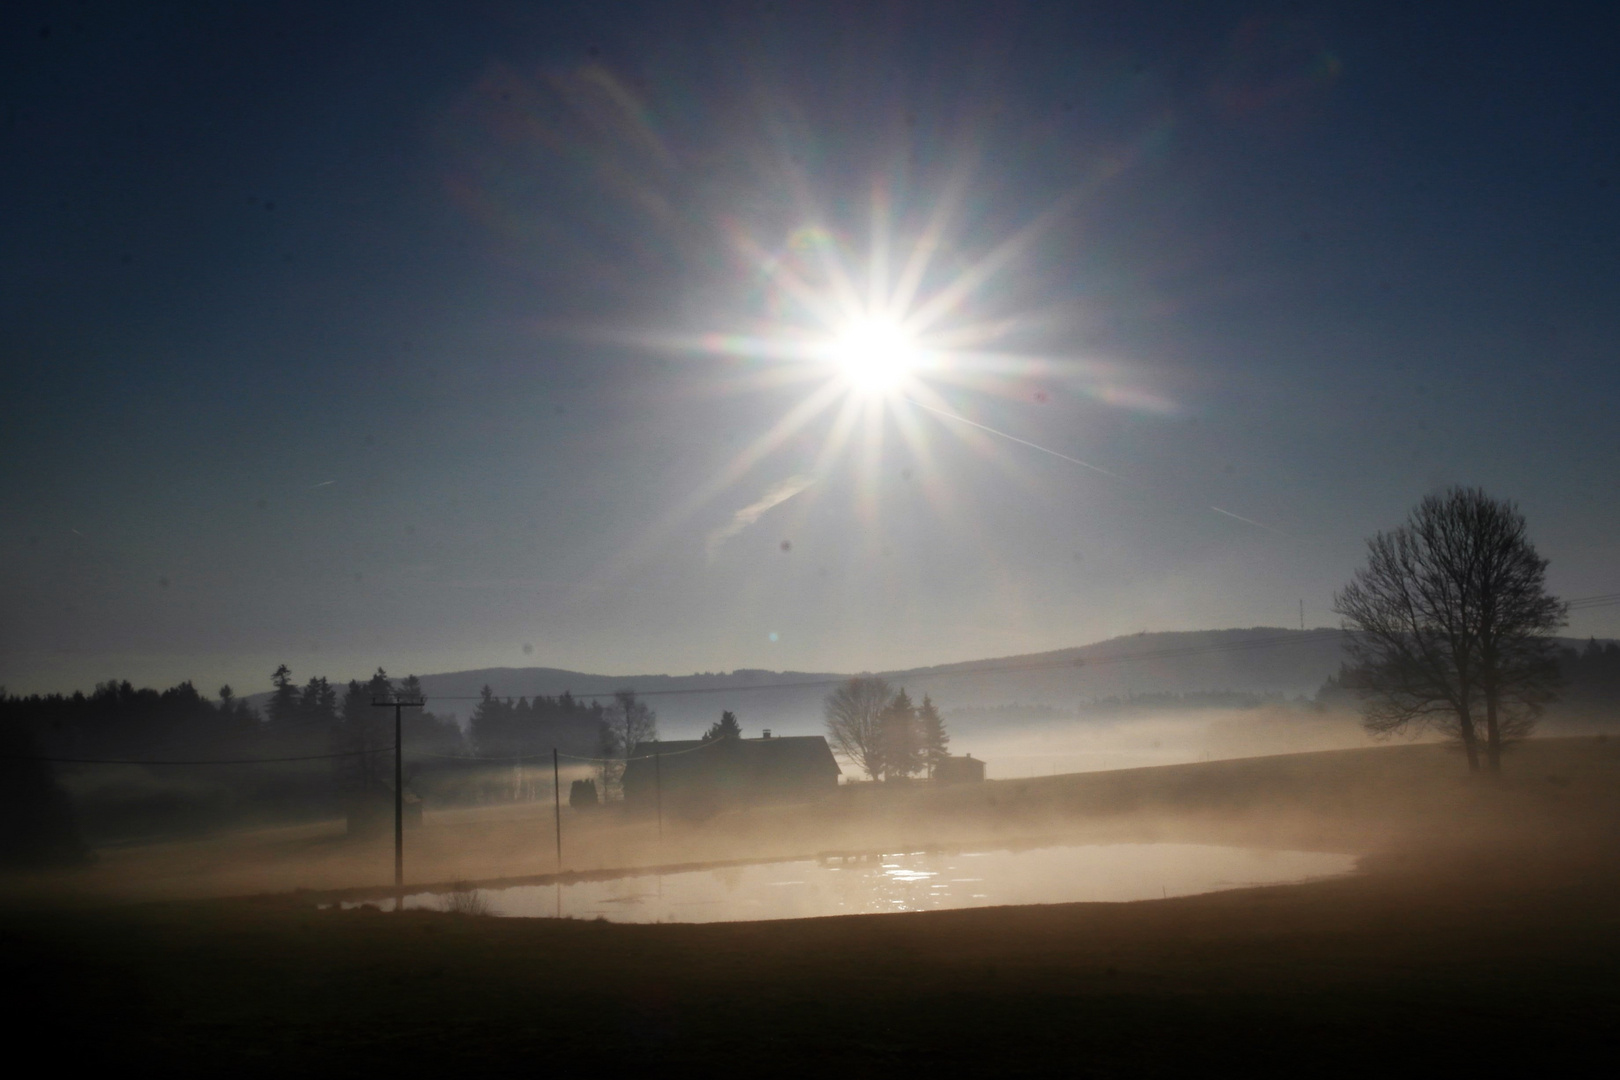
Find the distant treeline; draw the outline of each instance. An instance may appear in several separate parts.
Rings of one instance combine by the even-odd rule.
[[[602,745],[608,712],[601,703],[577,700],[567,691],[556,697],[538,695],[532,699],[521,697],[516,700],[495,698],[490,687],[485,686],[470,721],[468,735],[479,756],[506,757],[542,757],[554,748],[577,755],[591,755]]]
[[[1591,639],[1581,648],[1567,647],[1559,649],[1555,658],[1559,674],[1557,696],[1547,709],[1548,716],[1567,719],[1612,718],[1620,707],[1620,644]],[[1355,708],[1360,702],[1358,673],[1347,664],[1326,680],[1316,695],[1315,702],[1323,708]]]
[[[221,687],[216,700],[203,696],[189,680],[167,690],[137,689],[127,681],[99,683],[91,693],[12,696],[0,692],[0,723],[28,729],[48,757],[136,760],[216,760],[310,756],[392,744],[392,714],[371,704],[395,694],[418,694],[421,686],[413,675],[397,685],[380,668],[368,681],[350,680],[342,690],[321,676],[299,687],[284,664],[272,675],[275,689],[262,716],[234,694],[229,686]],[[408,736],[413,746],[454,753],[463,750],[462,735],[456,723],[420,710],[408,712]]]
[[[1281,705],[1310,706],[1310,700],[1302,697],[1291,699],[1280,693],[1249,693],[1233,691],[1195,691],[1182,693],[1164,692],[1131,693],[1092,698],[1072,710],[1041,704],[1009,704],[961,707],[950,710],[949,714],[954,721],[988,722],[992,724],[1039,724],[1103,718],[1149,712],[1165,712],[1219,709],[1239,710]]]
[[[0,689],[0,724],[30,731],[47,757],[135,760],[213,760],[304,756],[365,750],[392,744],[393,711],[374,704],[394,700],[424,700],[416,675],[395,682],[380,668],[370,679],[335,683],[318,675],[299,685],[284,664],[272,676],[274,688],[261,714],[225,686],[210,700],[188,681],[164,690],[136,688],[126,681],[100,683],[89,693],[12,696]],[[570,694],[498,699],[486,685],[465,733],[453,717],[436,715],[428,707],[403,712],[404,737],[411,754],[438,757],[504,757],[548,754],[554,746],[572,754],[591,754],[599,747],[607,710],[598,702],[576,699]]]
[[[1567,648],[1560,651],[1558,661],[1563,683],[1557,708],[1574,713],[1606,711],[1611,712],[1620,704],[1620,644],[1611,641],[1601,644],[1592,638],[1582,649]]]
[[[1194,691],[1182,693],[1160,692],[1136,693],[1095,699],[1081,706],[1081,715],[1104,715],[1128,712],[1212,709],[1249,709],[1288,704],[1291,700],[1281,692],[1265,693],[1253,693],[1233,691]],[[1306,701],[1302,699],[1295,699],[1296,703]]]
[[[334,682],[318,675],[299,685],[284,664],[272,675],[273,691],[259,712],[225,686],[208,698],[189,681],[161,691],[121,682],[103,682],[87,693],[15,696],[0,689],[0,741],[6,782],[0,796],[0,862],[56,861],[83,850],[80,831],[97,840],[191,832],[235,824],[320,818],[347,813],[359,801],[391,798],[394,711],[375,702],[422,699],[417,677],[395,681],[380,669],[367,679]],[[602,744],[603,709],[570,696],[501,702],[486,690],[469,730],[424,708],[403,709],[401,720],[407,755],[407,791],[443,802],[473,802],[512,797],[510,760],[498,768],[485,759],[548,755],[553,747],[573,755],[590,755]]]

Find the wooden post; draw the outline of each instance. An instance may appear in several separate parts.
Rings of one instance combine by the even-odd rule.
[[[557,870],[560,874],[562,868],[562,838],[560,818],[560,769],[558,761],[558,752],[555,747],[553,751],[554,769],[554,802]]]
[[[423,708],[425,701],[396,701],[373,702],[373,707],[391,707],[395,713],[394,780],[395,797],[394,878],[396,897],[396,911],[403,911],[403,761],[402,710],[406,707]]]
[[[402,704],[396,702],[394,706],[395,716],[395,750],[394,759],[395,809],[395,867],[396,911],[403,911],[403,783],[402,760]]]
[[[661,747],[655,743],[655,802],[657,817],[657,836],[661,843],[663,837],[662,828],[661,781]]]

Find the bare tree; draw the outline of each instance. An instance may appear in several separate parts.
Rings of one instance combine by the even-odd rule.
[[[605,802],[613,789],[620,781],[625,764],[619,755],[621,745],[613,727],[605,717],[598,727],[597,766],[601,789],[601,798]]]
[[[1545,592],[1546,563],[1528,539],[1525,520],[1513,503],[1494,500],[1477,488],[1459,488],[1425,498],[1403,526],[1370,539],[1367,562],[1335,597],[1334,608],[1342,617],[1368,730],[1378,735],[1431,727],[1461,741],[1472,772],[1480,769],[1481,727],[1488,768],[1499,772],[1503,744],[1528,733],[1556,690],[1557,671],[1549,635],[1564,623],[1567,606]]]
[[[879,779],[883,774],[883,712],[893,701],[893,693],[885,680],[872,676],[858,676],[850,679],[830,692],[824,700],[824,712],[830,741],[836,751],[862,768],[870,779]]]
[[[634,691],[626,689],[615,692],[613,704],[604,709],[604,726],[601,744],[603,796],[621,779],[625,762],[636,756],[641,745],[657,739],[656,712],[638,699]],[[623,761],[613,761],[614,756],[622,752]]]

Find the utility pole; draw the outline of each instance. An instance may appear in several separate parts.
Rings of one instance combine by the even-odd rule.
[[[662,826],[661,785],[661,749],[655,742],[655,802],[657,817],[657,836],[661,843],[663,837]]]
[[[557,872],[562,872],[562,837],[560,819],[560,770],[557,750],[554,746],[553,752],[554,772],[554,802]]]
[[[407,707],[422,708],[425,704],[423,700],[405,701],[397,699],[392,701],[372,703],[374,707],[393,708],[395,716],[394,775],[395,829],[395,867],[396,911],[403,911],[403,821],[402,710]]]
[[[1299,602],[1300,622],[1300,628],[1302,632],[1305,630],[1304,614],[1303,609],[1303,601],[1301,598]]]

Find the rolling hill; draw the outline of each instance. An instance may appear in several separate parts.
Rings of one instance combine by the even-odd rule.
[[[1012,705],[1045,707],[1071,715],[1085,702],[1131,694],[1219,691],[1293,695],[1313,693],[1340,665],[1342,632],[1336,629],[1295,630],[1264,628],[1146,633],[1061,650],[878,673],[919,700],[926,693],[945,711]],[[850,673],[752,670],[684,675],[604,675],[542,667],[477,669],[420,676],[434,713],[469,717],[484,685],[501,697],[545,695],[606,696],[619,689],[634,689],[656,708],[665,738],[692,737],[727,709],[735,711],[750,736],[767,727],[779,734],[807,734],[821,731],[821,702],[828,689]],[[249,700],[258,705],[269,695],[260,694]]]

